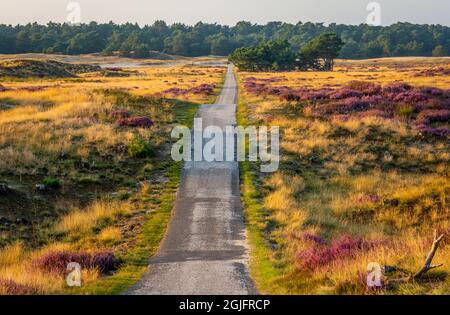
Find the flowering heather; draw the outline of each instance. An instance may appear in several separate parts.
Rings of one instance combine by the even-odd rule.
[[[0,292],[1,292],[8,295],[32,295],[37,293],[36,289],[28,285],[20,284],[12,280],[8,280],[0,279]]]
[[[304,233],[303,236],[302,236],[305,241],[308,241],[313,242],[319,245],[324,245],[326,244],[326,240],[323,238],[317,235],[310,233]]]
[[[339,238],[334,240],[328,245],[322,245],[318,244],[308,249],[300,251],[296,257],[299,264],[299,270],[308,270],[313,271],[317,269],[342,260],[354,258],[359,254],[373,249],[386,243],[385,241],[375,240],[365,240],[359,237],[355,238],[347,235],[344,235]]]
[[[450,119],[450,110],[444,110],[446,109],[442,110],[425,110],[421,112],[418,116],[416,120],[417,124],[423,124],[427,125],[434,122],[448,122]]]
[[[364,94],[359,91],[346,88],[342,88],[337,90],[333,93],[330,95],[330,99],[343,99],[353,97],[360,97]]]
[[[412,89],[412,86],[409,85],[405,83],[392,83],[387,85],[383,88],[383,92],[386,93],[401,93],[406,92]]]
[[[133,117],[120,119],[117,124],[122,127],[137,127],[148,128],[154,125],[154,123],[150,118],[144,116],[140,117]]]
[[[351,81],[347,86],[348,89],[355,90],[360,92],[365,95],[373,95],[377,94],[381,92],[381,85],[370,82],[364,81]]]
[[[415,126],[417,127],[416,128],[419,132],[423,134],[436,136],[441,137],[443,137],[450,136],[450,128],[444,127],[436,127],[436,128],[429,126],[425,124],[419,124]]]
[[[433,87],[424,87],[421,91],[423,92],[421,93],[428,94],[434,96],[442,96],[444,95],[444,91],[441,89]]]
[[[361,98],[355,97],[351,97],[338,102],[334,102],[320,105],[315,109],[315,113],[321,115],[342,114],[346,114],[360,111],[365,110],[374,105],[370,102],[366,101]]]
[[[186,89],[178,88],[172,88],[164,91],[163,93],[170,94],[177,96],[180,96],[189,94],[193,94],[200,95],[200,94],[207,95],[212,95],[216,86],[216,84],[202,84],[198,86]]]
[[[428,100],[429,98],[428,96],[420,92],[412,91],[406,91],[408,92],[403,92],[393,96],[393,101],[397,102],[412,103],[416,103]]]
[[[60,252],[51,252],[38,259],[33,262],[34,267],[45,272],[54,273],[63,275],[66,271],[67,265],[72,262],[80,264],[82,268],[91,269],[96,269],[103,274],[107,273],[118,268],[118,262],[114,259],[114,254],[109,252],[92,254],[88,253],[77,253],[66,251],[62,251]]]
[[[109,116],[114,119],[119,119],[128,118],[130,117],[130,113],[128,111],[122,110],[116,110],[112,112],[111,112]]]

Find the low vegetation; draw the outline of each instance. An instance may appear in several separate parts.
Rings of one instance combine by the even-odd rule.
[[[1,77],[0,104],[7,104],[0,109],[0,294],[103,293],[120,293],[140,277],[145,270],[148,257],[154,253],[162,238],[169,219],[179,180],[180,165],[170,159],[171,128],[177,123],[189,125],[199,104],[212,102],[217,94],[225,73],[224,67],[170,65],[129,70],[132,74],[128,77],[106,77],[95,67],[89,69],[94,72],[77,71],[76,78],[63,74],[53,73],[53,65],[74,70],[77,66],[47,61],[25,63],[17,61],[14,72],[28,74]],[[69,260],[82,264],[82,288],[68,288],[64,277]],[[175,86],[188,90],[202,84],[214,86],[212,90],[175,95],[164,92]],[[45,75],[30,75],[37,63]]]
[[[313,294],[448,294],[450,285],[448,257],[450,183],[449,178],[449,118],[450,81],[445,72],[450,67],[446,59],[390,59],[366,61],[338,61],[335,72],[296,72],[258,73],[238,72],[241,90],[240,119],[250,124],[268,124],[282,127],[280,170],[274,174],[263,174],[249,164],[244,164],[242,190],[247,215],[252,246],[251,269],[256,282],[262,293]],[[370,290],[366,283],[368,265],[373,261],[383,267],[384,283],[377,291]],[[433,263],[445,265],[414,277],[423,267],[433,242],[435,232],[444,237],[434,257]]]

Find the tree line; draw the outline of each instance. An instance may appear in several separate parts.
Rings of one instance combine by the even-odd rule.
[[[312,22],[292,24],[280,22],[271,22],[264,25],[259,25],[244,21],[237,23],[234,27],[200,22],[193,26],[177,23],[169,25],[163,21],[157,21],[153,24],[141,27],[137,24],[129,23],[119,25],[112,23],[100,24],[93,22],[88,24],[74,25],[51,23],[44,25],[35,23],[24,25],[0,25],[0,53],[10,54],[35,52],[42,53],[62,53],[66,54],[103,53],[109,54],[117,51],[123,55],[146,57],[150,51],[158,51],[171,54],[189,56],[218,55],[225,56],[230,54],[237,48],[253,46],[270,41],[288,41],[294,50],[299,50],[322,33],[336,33],[344,42],[339,57],[345,58],[365,58],[399,56],[447,56],[450,52],[450,27],[439,25],[419,25],[407,23],[398,23],[384,27],[369,26],[365,24],[355,25],[312,23]]]

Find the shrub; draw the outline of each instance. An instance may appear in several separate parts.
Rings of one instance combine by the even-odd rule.
[[[412,91],[407,91],[409,92],[404,92],[400,93],[393,98],[394,101],[396,102],[415,103],[428,100],[428,97],[420,92]]]
[[[370,82],[364,81],[351,81],[347,86],[347,88],[351,90],[355,90],[361,92],[365,95],[372,95],[377,94],[381,92],[381,85]]]
[[[37,293],[37,290],[29,285],[20,284],[12,280],[8,279],[9,280],[1,279],[0,280],[0,295],[32,295]]]
[[[59,180],[58,179],[50,178],[45,178],[42,183],[48,188],[57,189],[61,187],[61,184]]]
[[[303,235],[303,239],[306,241],[310,241],[320,245],[322,245],[326,244],[326,240],[323,238],[314,234],[310,233],[304,233]]]
[[[150,157],[154,156],[155,153],[153,148],[150,143],[149,143],[139,136],[135,136],[128,146],[128,153],[130,157],[143,158]]]
[[[72,262],[78,263],[83,269],[97,269],[100,273],[104,274],[117,269],[119,265],[119,261],[115,259],[114,254],[110,252],[93,253],[93,254],[84,252],[78,253],[67,251],[58,251],[56,252],[50,252],[32,262],[33,267],[45,272],[63,275],[66,273],[67,265]]]
[[[395,94],[406,92],[412,89],[412,86],[408,85],[410,84],[402,83],[392,83],[387,85],[383,88],[383,92],[386,93],[397,93]]]
[[[332,99],[343,99],[353,97],[361,97],[363,94],[359,91],[351,89],[345,88],[341,88],[343,89],[340,89],[331,94],[330,97]]]
[[[356,257],[357,254],[376,248],[378,246],[383,245],[384,241],[374,240],[365,240],[359,237],[353,238],[347,235],[344,235],[337,239],[334,239],[330,245],[326,245],[318,244],[308,249],[301,251],[297,254],[297,259],[299,263],[299,269],[312,271],[316,269],[330,264],[334,262]]]
[[[444,95],[444,91],[441,89],[433,87],[426,87],[422,89],[422,93],[427,94],[429,94],[433,96],[440,96]]]
[[[126,127],[137,127],[148,128],[154,125],[154,123],[150,118],[143,116],[141,117],[140,117],[123,118],[118,121],[119,126]]]

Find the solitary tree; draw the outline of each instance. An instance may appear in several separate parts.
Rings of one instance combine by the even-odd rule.
[[[341,38],[337,34],[333,33],[323,33],[314,39],[301,49],[300,57],[304,57],[308,58],[308,63],[312,59],[316,58],[321,61],[321,70],[328,71],[332,71],[334,67],[334,60],[338,57],[341,50],[344,44]]]

